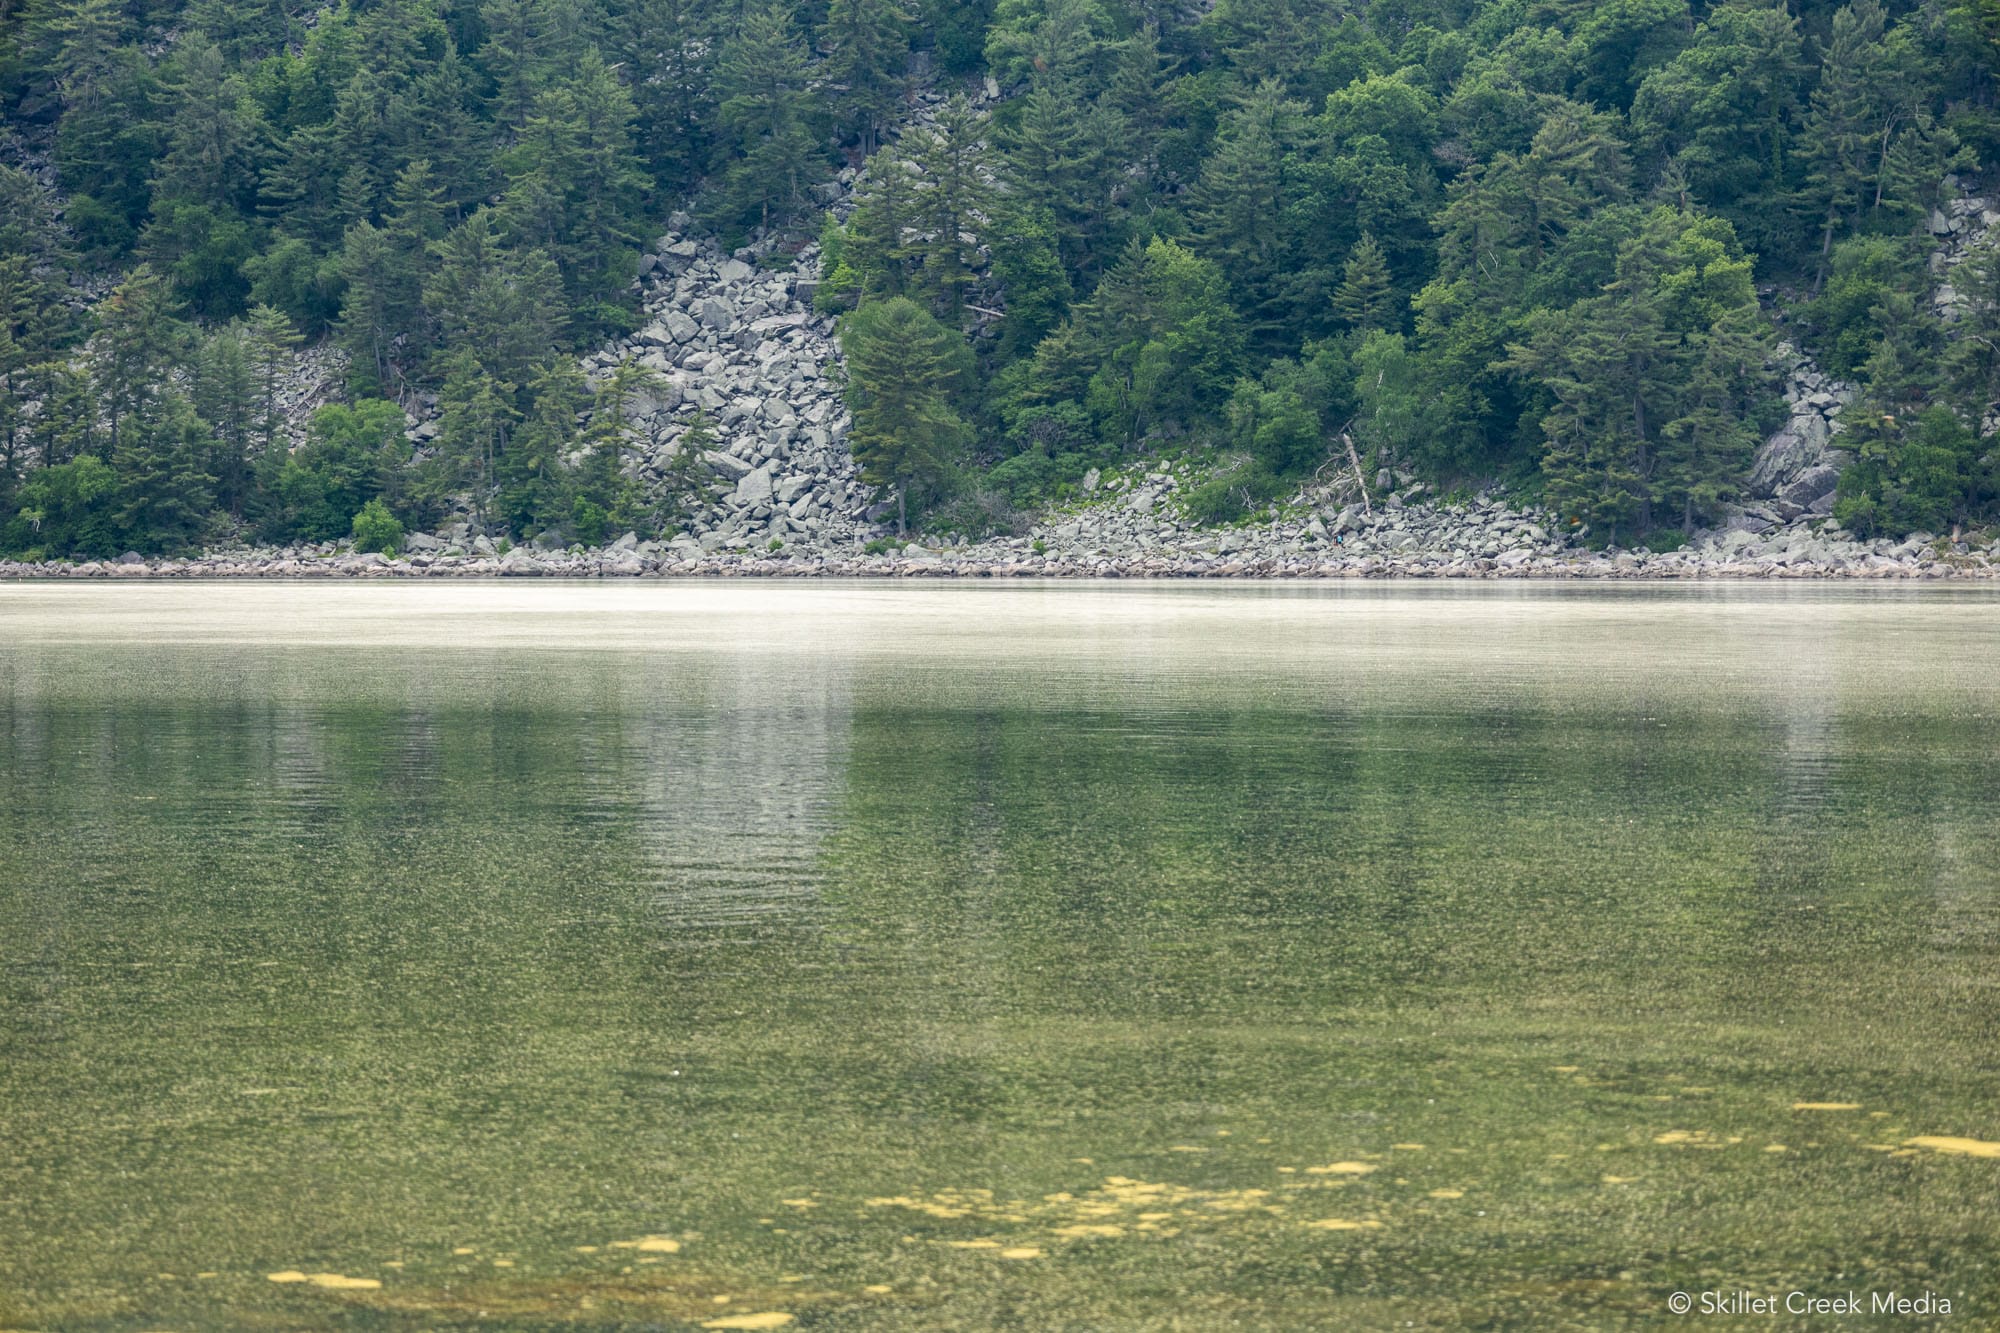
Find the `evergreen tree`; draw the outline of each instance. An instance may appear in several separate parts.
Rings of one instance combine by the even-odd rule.
[[[939,110],[934,127],[913,136],[914,157],[923,174],[915,199],[916,220],[924,238],[919,243],[922,282],[940,316],[956,324],[961,318],[966,295],[992,205],[986,174],[981,125],[962,98],[954,98]]]
[[[891,0],[828,0],[826,21],[820,30],[819,45],[825,53],[824,75],[839,95],[841,128],[858,139],[863,154],[875,152],[882,128],[894,114],[902,63],[908,48],[907,28],[913,19]]]
[[[716,72],[720,121],[729,135],[733,159],[725,172],[724,207],[732,221],[754,218],[760,228],[791,219],[804,205],[808,190],[823,172],[815,129],[816,107],[809,85],[806,54],[786,7],[774,0],[746,9],[733,37],[722,48]]]
[[[952,400],[972,371],[971,355],[959,337],[906,297],[867,303],[841,321],[840,340],[847,358],[853,423],[849,441],[867,482],[892,488],[896,496],[899,534],[907,530],[909,491],[916,489],[921,499],[941,492],[969,442],[970,430]]]
[[[1394,321],[1394,294],[1384,254],[1371,235],[1364,233],[1354,247],[1344,265],[1342,281],[1333,298],[1333,307],[1337,318],[1350,329],[1391,329]]]
[[[258,423],[258,390],[250,332],[238,321],[214,330],[202,343],[194,381],[193,405],[198,416],[210,426],[209,446],[201,463],[202,470],[213,480],[215,502],[236,519],[241,519],[251,478],[250,467]]]
[[[186,396],[169,392],[150,405],[144,415],[127,419],[111,460],[117,480],[112,500],[115,527],[121,542],[144,552],[183,552],[195,546],[205,528],[213,501],[213,477],[203,469],[211,428],[199,418]]]
[[[283,375],[292,367],[294,350],[303,339],[283,313],[267,305],[253,306],[247,317],[248,353],[257,393],[257,404],[254,428],[257,454],[269,454],[280,438],[284,418],[280,408],[278,390]]]
[[[108,428],[108,446],[115,455],[136,417],[143,426],[161,395],[167,391],[167,369],[179,363],[188,344],[188,331],[177,315],[177,307],[166,284],[147,265],[139,265],[99,308],[99,331],[93,342],[91,361],[96,392]]]

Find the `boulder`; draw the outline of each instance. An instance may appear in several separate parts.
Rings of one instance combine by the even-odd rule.
[[[1808,468],[1777,492],[1777,498],[1789,504],[1807,507],[1822,496],[1832,492],[1838,483],[1839,470],[1822,463]]]
[[[739,481],[753,470],[753,464],[729,454],[718,451],[711,450],[705,452],[703,456],[719,475],[731,481]]]
[[[1821,462],[1830,434],[1827,422],[1816,411],[1794,416],[1789,424],[1769,437],[1757,453],[1749,479],[1749,491],[1757,497],[1769,497]]]
[[[752,470],[738,480],[733,497],[739,505],[750,506],[767,503],[773,496],[773,484],[770,466],[766,464]]]
[[[661,318],[660,325],[675,344],[684,344],[696,337],[699,332],[699,325],[685,313],[678,309],[668,309]]]

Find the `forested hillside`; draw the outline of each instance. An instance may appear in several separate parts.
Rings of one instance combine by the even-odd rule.
[[[1223,522],[1286,495],[1317,469],[1394,464],[1445,488],[1497,483],[1543,501],[1588,541],[1669,545],[1739,495],[1758,441],[1787,419],[1774,348],[1782,336],[1853,385],[1834,519],[1862,535],[1987,522],[1996,494],[1987,415],[2000,390],[2000,259],[1981,241],[1946,273],[1936,250],[1982,160],[2000,161],[1992,82],[2000,9],[1993,1],[1690,4],[1687,0],[1219,0],[1211,7],[1130,0],[382,0],[314,9],[277,0],[0,0],[0,550],[58,555],[341,538],[433,525],[466,505],[515,538],[671,529],[677,510],[627,464],[616,409],[645,372],[586,379],[577,353],[637,327],[639,260],[674,209],[767,267],[787,267],[809,241],[821,309],[841,312],[854,452],[876,480],[943,525],[990,526],[1061,496],[1091,468],[1171,452],[1211,465],[1186,502],[1194,519]],[[325,339],[345,350],[345,398],[293,432],[277,400],[296,349]],[[436,436],[412,445],[404,408],[436,408]],[[909,113],[919,88],[953,95],[919,123]],[[859,169],[844,223],[824,211]]]

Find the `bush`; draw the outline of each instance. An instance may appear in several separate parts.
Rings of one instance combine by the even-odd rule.
[[[275,542],[335,540],[344,534],[347,521],[383,491],[411,456],[402,408],[387,400],[365,399],[350,407],[336,404],[321,408],[311,419],[306,444],[288,455],[281,450],[270,451],[263,458],[266,497],[258,525],[262,539]]]
[[[1877,413],[1859,414],[1841,440],[1852,440],[1860,457],[1840,477],[1833,517],[1841,526],[1863,537],[1906,534],[1916,530],[1936,531],[1974,516],[1992,497],[1991,479],[1981,461],[1978,437],[1948,408],[1934,405],[1911,421]]]
[[[609,516],[604,508],[586,497],[578,496],[572,505],[571,526],[578,540],[583,543],[594,546],[602,543],[607,531]]]
[[[396,555],[405,534],[401,523],[377,497],[368,501],[352,519],[352,532],[355,550],[359,552],[378,552],[386,556]]]
[[[1274,474],[1260,461],[1236,454],[1225,460],[1208,480],[1188,491],[1183,503],[1188,516],[1199,525],[1210,526],[1240,521],[1254,508],[1277,498],[1286,488],[1285,481]]]
[[[1892,292],[1914,290],[1919,284],[1922,262],[1909,241],[1901,238],[1859,237],[1842,242],[1833,250],[1830,275],[1821,294],[1805,308],[1804,317],[1814,335],[1822,364],[1835,374],[1850,377],[1860,375],[1884,331],[1876,310]]]

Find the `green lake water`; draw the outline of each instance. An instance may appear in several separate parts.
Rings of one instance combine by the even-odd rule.
[[[0,585],[0,1329],[587,1327],[864,1329],[1595,1328],[1665,1323],[1672,1291],[1937,1292],[1960,1327],[2000,1325],[2000,597],[1949,589],[686,584]]]

